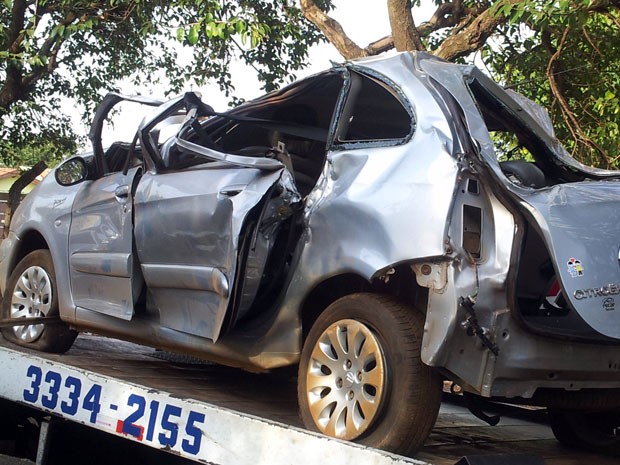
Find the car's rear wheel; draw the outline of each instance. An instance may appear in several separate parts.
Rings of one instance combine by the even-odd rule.
[[[403,454],[413,453],[420,448],[428,436],[436,419],[441,400],[441,381],[437,372],[422,363],[420,353],[424,320],[421,314],[389,296],[363,293],[346,296],[331,304],[316,320],[305,341],[299,369],[298,390],[301,417],[306,427],[333,437],[359,442],[369,446]]]
[[[620,412],[569,412],[550,410],[549,415],[550,424],[555,437],[559,442],[568,447],[584,449],[610,455],[620,455]]]
[[[53,322],[41,324],[27,324],[28,318],[41,317],[53,317],[59,315],[56,281],[52,259],[48,250],[37,250],[30,253],[19,262],[9,278],[6,291],[1,306],[3,318],[24,318],[24,325],[2,328],[2,334],[8,340],[20,345],[41,351],[60,353],[67,351],[71,346],[77,336],[77,332],[70,329],[68,325],[58,320]]]

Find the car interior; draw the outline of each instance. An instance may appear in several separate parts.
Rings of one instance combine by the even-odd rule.
[[[332,72],[302,81],[295,85],[240,106],[226,113],[218,114],[202,121],[200,126],[187,132],[186,138],[216,151],[248,157],[268,157],[280,159],[291,169],[300,193],[305,196],[314,186],[321,172],[325,160],[327,135],[343,83],[340,73]],[[211,162],[202,156],[184,151],[173,142],[162,147],[162,156],[166,170],[175,170],[184,169]]]
[[[293,176],[300,194],[304,197],[313,189],[323,169],[329,142],[328,138],[345,81],[341,72],[335,70],[330,72],[315,76],[224,113],[219,113],[203,120],[198,127],[194,126],[181,136],[186,139],[218,152],[249,157],[268,157],[277,159],[286,165]],[[412,133],[412,117],[396,95],[381,81],[372,77],[350,72],[347,99],[339,110],[339,123],[331,147],[338,148],[360,147],[364,144],[382,145],[385,141],[403,141]],[[166,171],[184,169],[210,162],[203,156],[185,151],[172,141],[161,148]]]
[[[530,190],[543,189],[569,182],[582,181],[587,179],[587,173],[576,171],[562,164],[551,152],[551,148],[532,130],[526,127],[523,119],[515,117],[513,109],[508,108],[506,104],[495,98],[482,86],[474,82],[471,87],[495,146],[500,168],[508,180],[516,186]],[[562,337],[588,337],[589,330],[564,296],[548,248],[536,223],[528,214],[522,215],[525,225],[514,285],[515,306],[518,310],[518,316],[527,327],[537,332]]]

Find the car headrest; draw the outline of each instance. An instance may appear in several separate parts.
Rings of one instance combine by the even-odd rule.
[[[542,188],[547,186],[547,180],[542,170],[533,163],[522,160],[510,160],[508,161],[500,162],[500,167],[503,173],[515,184],[536,189]]]

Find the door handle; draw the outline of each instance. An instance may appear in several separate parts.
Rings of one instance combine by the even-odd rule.
[[[115,197],[119,200],[126,200],[129,196],[129,186],[125,185],[121,185],[116,188],[114,193]]]
[[[219,194],[223,196],[232,197],[237,195],[243,191],[243,190],[248,186],[244,184],[242,185],[233,185],[224,187],[223,189],[219,191]]]

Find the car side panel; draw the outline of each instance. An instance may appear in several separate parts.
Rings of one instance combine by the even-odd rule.
[[[445,252],[445,230],[450,211],[457,172],[456,162],[441,146],[419,150],[419,157],[401,158],[406,151],[417,151],[414,143],[403,147],[361,149],[330,154],[329,172],[323,189],[332,192],[315,205],[309,220],[310,241],[307,245],[300,266],[301,270],[310,269],[314,275],[327,276],[347,271],[357,273],[369,279],[393,264],[429,256],[442,256]]]
[[[141,179],[136,195],[135,239],[139,257],[150,300],[159,314],[162,326],[192,334],[217,340],[227,309],[236,270],[238,238],[248,212],[260,203],[266,193],[281,176],[282,170],[268,172],[250,168],[241,168],[215,162],[189,170],[155,174],[148,173]]]
[[[49,249],[53,259],[56,277],[61,318],[66,321],[73,322],[75,317],[75,308],[70,289],[68,267],[68,240],[71,221],[71,208],[74,200],[82,185],[64,187],[57,184],[52,171],[41,183],[27,195],[16,210],[11,220],[10,233],[0,246],[0,285],[3,293],[6,288],[6,283],[24,248],[28,249],[32,246],[22,240],[32,233],[42,236]]]
[[[120,172],[112,173],[94,181],[85,183],[84,187],[74,205],[69,242],[69,253],[70,273],[73,296],[76,305],[127,320],[132,318],[134,299],[137,293],[132,283],[140,280],[140,275],[134,273],[132,206],[132,185],[139,168],[133,168],[126,175]]]
[[[442,110],[428,90],[413,74],[400,77],[401,90],[410,100],[417,124],[412,138],[404,145],[389,146],[388,140],[383,147],[360,143],[356,146],[345,150],[331,151],[323,174],[307,202],[306,214],[309,236],[299,267],[300,272],[308,275],[310,282],[317,276],[325,277],[344,272],[353,272],[369,279],[394,264],[430,256],[443,256],[446,252],[446,230],[457,181],[458,163],[453,154],[453,141],[452,130]],[[378,146],[381,141],[371,141]]]

